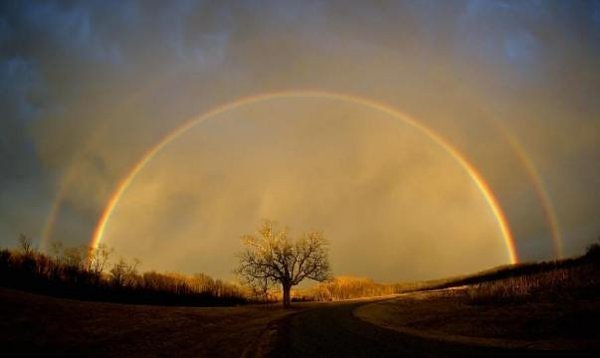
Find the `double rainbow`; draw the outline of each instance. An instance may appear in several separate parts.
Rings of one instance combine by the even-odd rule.
[[[487,183],[472,163],[445,139],[428,127],[409,116],[398,111],[390,106],[368,99],[347,94],[321,91],[287,91],[281,92],[261,94],[242,98],[216,107],[196,117],[190,119],[179,126],[165,136],[154,146],[149,149],[124,177],[118,183],[99,219],[94,229],[91,241],[91,246],[96,249],[103,238],[108,223],[115,209],[123,195],[136,177],[153,158],[163,149],[190,129],[212,117],[237,108],[261,102],[287,98],[321,98],[353,103],[377,110],[389,115],[422,132],[448,153],[468,174],[484,197],[498,224],[501,234],[506,245],[507,253],[512,264],[516,263],[518,259],[513,236],[506,219],[497,199]]]

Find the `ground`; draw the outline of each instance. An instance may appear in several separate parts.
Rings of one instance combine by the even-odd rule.
[[[0,289],[0,344],[6,356],[23,355],[27,353],[68,356],[137,356],[250,357],[259,356],[288,357],[325,356],[362,357],[413,356],[417,357],[448,356],[473,356],[478,357],[509,356],[517,354],[570,356],[593,355],[599,351],[597,336],[584,338],[593,345],[555,347],[551,353],[541,346],[529,345],[532,337],[526,337],[519,346],[486,344],[476,341],[464,341],[452,339],[455,333],[444,331],[459,328],[459,333],[468,334],[464,323],[450,323],[458,315],[474,312],[451,312],[453,305],[444,312],[439,299],[446,296],[433,293],[418,293],[377,300],[360,300],[347,302],[312,304],[297,304],[292,310],[284,310],[276,306],[267,307],[255,306],[223,308],[161,307],[78,301],[36,295],[8,289]],[[489,335],[494,329],[488,328],[483,335]],[[432,324],[442,328],[432,331]],[[488,321],[482,321],[484,326],[491,326]],[[474,316],[471,320],[478,321],[480,317]]]
[[[41,296],[8,289],[0,289],[0,345],[4,356],[49,353],[62,356],[140,356],[171,355],[195,357],[203,356],[220,357],[236,357],[259,354],[262,347],[260,343],[269,333],[269,323],[291,312],[275,307],[256,307],[204,308],[148,306],[79,301]]]

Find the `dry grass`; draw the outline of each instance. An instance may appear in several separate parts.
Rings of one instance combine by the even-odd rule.
[[[598,299],[600,295],[600,264],[593,262],[585,262],[576,266],[557,268],[553,270],[499,280],[480,283],[470,286],[466,292],[470,304],[504,304],[526,302],[534,300],[538,301],[543,300],[559,301],[583,299]]]
[[[260,351],[264,338],[269,336],[272,322],[291,312],[276,307],[252,306],[213,308],[148,306],[82,301],[47,297],[9,289],[0,288],[0,343],[4,356],[104,356],[126,357],[167,356],[196,357],[229,357],[252,356]]]
[[[549,300],[592,299],[600,299],[600,264],[591,262],[576,266],[559,268],[545,272],[508,278],[500,280],[480,283],[470,286],[466,292],[470,304],[505,304],[526,302],[534,300]]]
[[[306,296],[318,301],[334,301],[361,298],[377,297],[382,296],[396,294],[396,285],[375,283],[372,279],[359,277],[345,276],[340,276],[319,284],[307,291]]]

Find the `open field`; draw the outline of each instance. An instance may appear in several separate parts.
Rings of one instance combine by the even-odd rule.
[[[478,281],[472,285],[342,301],[295,303],[291,309],[284,310],[278,305],[249,305],[234,307],[183,307],[140,305],[84,301],[44,296],[0,287],[0,342],[4,353],[103,356],[139,356],[160,355],[228,357],[279,356],[297,357],[312,356],[429,356],[485,357],[514,355],[518,353],[539,354],[550,351],[564,355],[600,352],[600,311],[599,266],[597,260],[583,257],[547,264],[519,266],[513,269],[502,268],[495,280],[484,281],[479,274],[464,279]]]
[[[465,289],[408,293],[399,296],[328,303],[296,304],[290,311],[274,306],[267,307],[253,306],[222,308],[171,307],[89,302],[46,297],[7,289],[0,289],[0,342],[6,354],[41,354],[112,357],[117,356],[184,356],[236,357],[285,356],[289,357],[322,356],[391,357],[401,355],[415,356],[500,357],[521,353],[542,354],[548,349],[557,350],[561,356],[593,352],[600,349],[598,331],[590,330],[597,321],[598,303],[590,302],[588,306],[564,307],[557,312],[554,306],[491,307],[464,304]],[[567,322],[572,336],[564,338],[553,336],[552,327]],[[575,311],[579,312],[578,320],[564,320]]]
[[[270,323],[290,313],[277,307],[260,307],[254,306],[219,308],[204,308],[148,306],[80,301],[48,297],[2,288],[0,292],[0,340],[3,355],[47,354],[66,356],[140,356],[159,355],[231,357],[260,354],[261,343],[269,338]]]

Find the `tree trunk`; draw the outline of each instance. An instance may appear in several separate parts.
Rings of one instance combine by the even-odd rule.
[[[291,302],[290,295],[291,285],[287,284],[282,284],[283,292],[283,306],[284,308],[288,308],[291,306]]]

